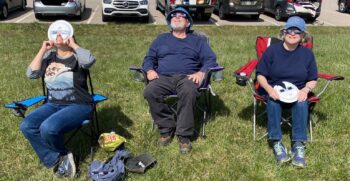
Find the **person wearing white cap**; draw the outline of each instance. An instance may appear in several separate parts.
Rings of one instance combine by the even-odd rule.
[[[49,40],[43,41],[41,48],[28,67],[27,72],[27,76],[32,79],[44,77],[45,84],[48,92],[47,97],[47,102],[30,113],[23,121],[20,127],[21,131],[28,140],[42,163],[48,168],[54,168],[54,172],[59,176],[74,177],[76,173],[76,168],[73,156],[65,147],[63,137],[65,133],[80,127],[83,121],[90,118],[93,108],[91,104],[92,100],[87,87],[87,75],[85,70],[91,67],[96,60],[89,50],[80,47],[76,42],[73,36],[73,29],[70,23],[62,20],[58,20],[50,25],[48,32]]]
[[[303,169],[306,165],[305,158],[305,144],[307,140],[308,105],[307,98],[311,90],[315,88],[317,81],[317,67],[314,54],[310,49],[300,45],[306,33],[306,25],[304,20],[296,15],[288,19],[282,32],[283,40],[281,43],[272,44],[267,48],[258,64],[256,69],[257,79],[263,89],[260,91],[268,96],[267,106],[268,126],[268,138],[272,145],[274,154],[278,163],[283,163],[287,162],[291,159],[288,155],[286,147],[282,144],[281,119],[281,110],[283,105],[287,105],[291,106],[292,114],[292,149],[291,154],[292,160],[292,164]],[[287,99],[281,99],[283,95],[276,91],[283,87],[292,84],[298,88],[296,95],[295,102],[285,101]],[[287,88],[283,90],[289,91]]]

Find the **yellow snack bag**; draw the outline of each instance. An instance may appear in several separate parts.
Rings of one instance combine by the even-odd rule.
[[[111,133],[102,133],[99,137],[98,142],[101,148],[105,149],[107,151],[113,151],[121,145],[126,142],[126,139],[123,137],[119,135],[114,132],[109,132]]]

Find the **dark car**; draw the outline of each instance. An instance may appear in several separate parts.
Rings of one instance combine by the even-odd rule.
[[[0,18],[3,19],[7,19],[8,17],[8,13],[18,9],[25,10],[26,8],[27,3],[26,0],[0,0]]]
[[[191,15],[192,16],[202,20],[209,20],[214,10],[214,4],[216,0],[156,0],[156,9],[159,10],[164,11],[165,16],[166,15],[171,11],[179,7],[182,7],[186,9]]]
[[[264,13],[263,12],[263,0],[218,0],[215,6],[215,11],[218,12],[220,19],[224,19],[229,15],[250,15],[251,18],[256,20],[259,19],[260,14]]]
[[[264,0],[264,11],[272,14],[276,17],[274,18],[279,21],[287,19],[288,17],[296,15],[304,18],[310,21],[315,21],[317,17],[319,17],[321,10],[321,6],[322,0]]]
[[[350,6],[350,0],[338,0],[338,8],[339,12],[340,12],[344,13],[349,12]]]

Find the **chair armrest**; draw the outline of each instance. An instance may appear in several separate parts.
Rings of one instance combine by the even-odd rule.
[[[24,118],[25,116],[25,111],[26,111],[28,107],[32,106],[46,99],[46,96],[37,96],[35,97],[19,101],[13,101],[13,103],[5,104],[4,107],[6,108],[13,109],[14,111],[15,116],[22,117]]]
[[[337,80],[344,80],[344,77],[342,76],[340,76],[332,74],[319,73],[318,76],[320,78],[322,78],[330,81]]]
[[[94,104],[96,104],[100,102],[104,101],[108,99],[107,97],[100,94],[94,94],[93,96],[92,94],[92,99]]]
[[[136,74],[134,74],[134,80],[141,82],[143,82],[147,85],[149,82],[147,78],[147,73],[140,67],[133,66],[129,67],[129,70],[134,71],[135,71]]]
[[[254,60],[251,60],[243,66],[234,72],[234,76],[236,77],[236,84],[240,85],[241,86],[245,86],[247,81],[251,78],[251,76],[253,73],[258,63],[258,60],[256,59],[252,59]]]
[[[201,90],[207,89],[210,83],[212,75],[215,73],[217,73],[223,70],[225,68],[221,66],[215,66],[217,67],[213,67],[209,68],[205,74],[205,76],[201,85],[199,88]],[[216,79],[218,80],[222,80],[222,75],[218,76],[221,77]]]

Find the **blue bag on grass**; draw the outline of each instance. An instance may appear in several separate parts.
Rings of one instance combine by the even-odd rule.
[[[120,150],[116,150],[115,154],[111,160],[105,162],[95,161],[92,162],[89,168],[89,175],[93,181],[118,181],[123,179],[125,175],[125,171],[124,160],[130,157],[131,157],[131,153],[126,150],[122,149]]]

